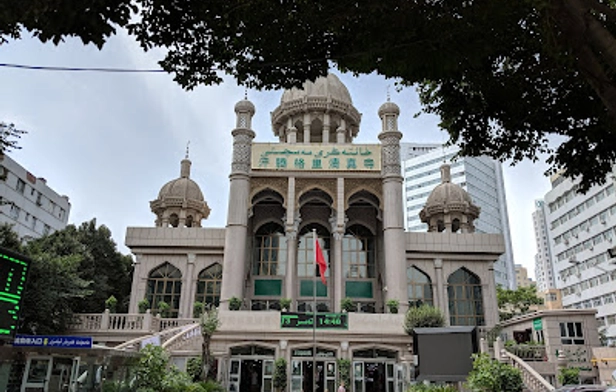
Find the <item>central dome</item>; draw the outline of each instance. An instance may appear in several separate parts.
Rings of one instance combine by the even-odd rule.
[[[329,74],[325,77],[320,77],[313,82],[305,82],[302,89],[294,88],[284,91],[281,100],[281,104],[306,97],[330,97],[336,100],[352,105],[352,100],[349,92],[345,85],[340,81],[338,77],[333,74]]]

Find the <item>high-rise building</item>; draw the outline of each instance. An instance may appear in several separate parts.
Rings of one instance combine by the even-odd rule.
[[[527,268],[526,268],[520,264],[515,264],[515,268],[516,284],[517,287],[529,287],[533,285],[535,285],[535,283],[532,279],[528,277],[528,272]]]
[[[475,223],[476,232],[500,234],[504,235],[506,251],[494,265],[495,280],[497,285],[513,289],[515,288],[514,262],[510,234],[505,192],[501,163],[487,157],[460,157],[453,160],[460,149],[456,146],[444,147],[440,144],[401,143],[401,158],[404,181],[404,210],[405,226],[408,231],[419,232],[428,230],[427,225],[420,220],[419,213],[425,204],[431,191],[440,181],[440,166],[445,162],[451,163],[451,181],[466,190],[475,204],[481,208],[481,214]]]
[[[549,242],[552,249],[552,262],[556,285],[562,291],[562,304],[565,309],[581,309],[596,308],[599,323],[609,341],[616,341],[616,268],[613,260],[608,251],[614,248],[616,233],[616,201],[614,175],[610,176],[605,184],[593,186],[584,194],[578,193],[578,182],[556,174],[552,179],[552,188],[545,196],[546,214]]]
[[[535,200],[535,210],[532,215],[535,235],[537,252],[535,256],[535,275],[537,283],[537,291],[543,293],[556,288],[556,285],[552,260],[552,252],[548,229],[546,207],[544,200]]]
[[[64,228],[67,224],[71,206],[68,197],[64,195],[60,195],[48,186],[46,180],[41,177],[37,177],[28,171],[7,155],[0,155],[0,223],[10,223],[19,237],[25,240],[42,236]]]

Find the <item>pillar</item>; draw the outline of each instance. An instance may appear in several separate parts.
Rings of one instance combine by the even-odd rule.
[[[346,141],[346,124],[344,119],[342,117],[340,125],[337,129],[336,132],[336,143],[339,144],[344,144]]]
[[[223,265],[223,271],[220,308],[228,311],[229,299],[233,297],[244,299],[244,284],[246,276],[246,248],[248,232],[248,218],[250,183],[251,151],[252,140],[256,134],[249,128],[251,117],[254,113],[254,107],[241,111],[249,105],[244,105],[238,110],[239,103],[236,107],[238,129],[234,129],[232,133],[233,139],[233,149],[232,172],[230,176],[230,187]]]
[[[310,143],[311,141],[310,134],[311,118],[309,113],[305,113],[304,116],[303,125],[304,139],[304,143]]]
[[[434,287],[435,287],[434,294],[435,294],[434,303],[435,307],[441,310],[444,315],[447,307],[447,299],[443,283],[443,263],[442,259],[434,259],[435,282]],[[446,321],[447,326],[449,324],[448,319]]]
[[[329,143],[330,137],[330,117],[329,113],[325,113],[323,119],[323,120],[322,143],[327,144]]]
[[[345,280],[343,275],[342,246],[342,241],[345,230],[345,211],[344,188],[344,178],[338,178],[337,181],[336,206],[336,223],[333,229],[333,266],[333,290],[334,312],[341,312],[340,304],[342,299],[345,297]]]
[[[298,227],[299,223],[299,217],[296,217],[295,204],[295,177],[289,177],[288,182],[288,187],[286,201],[286,208],[285,229],[287,245],[287,258],[286,265],[285,288],[285,297],[290,298],[292,301],[291,307],[289,311],[296,309],[296,279],[297,274],[296,270],[297,244]]]
[[[130,301],[128,313],[139,313],[138,304],[143,298],[139,296],[144,294],[139,291],[140,282],[142,281],[142,267],[143,254],[135,254],[135,259],[133,262],[133,277],[131,287]]]
[[[383,218],[385,269],[385,285],[388,289],[385,293],[385,301],[396,300],[400,301],[400,312],[404,313],[408,309],[406,283],[406,266],[404,228],[403,220],[404,216],[402,190],[403,179],[401,175],[400,154],[400,141],[402,134],[395,127],[393,131],[384,129],[379,135],[382,146],[382,173],[383,195]]]
[[[195,288],[194,269],[196,257],[196,254],[190,252],[187,256],[187,269],[183,280],[181,296],[180,301],[179,318],[192,318],[192,305],[194,304]]]

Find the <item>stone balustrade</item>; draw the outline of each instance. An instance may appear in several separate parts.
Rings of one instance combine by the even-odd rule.
[[[553,386],[538,373],[527,363],[522,359],[514,354],[506,350],[501,350],[501,360],[508,362],[521,372],[523,382],[526,388],[532,392],[550,392],[555,390],[555,387]]]

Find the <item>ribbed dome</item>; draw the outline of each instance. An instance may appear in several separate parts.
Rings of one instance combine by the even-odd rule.
[[[188,178],[178,178],[167,183],[162,187],[159,193],[158,198],[163,199],[171,197],[179,197],[183,198],[196,200],[200,201],[204,201],[204,197],[201,191],[199,186],[192,180]]]
[[[441,179],[442,183],[435,187],[429,196],[424,207],[419,214],[421,221],[429,224],[429,231],[446,231],[456,232],[460,229],[464,232],[473,232],[474,228],[473,221],[479,216],[480,208],[473,203],[469,194],[460,186],[451,182],[450,166],[447,164],[441,165]]]
[[[398,115],[400,114],[400,110],[398,106],[394,103],[389,101],[387,101],[379,108],[378,113],[379,117],[381,117],[386,114],[393,114]]]
[[[305,82],[302,89],[293,88],[284,92],[281,99],[281,104],[301,98],[308,97],[330,97],[339,101],[352,105],[352,100],[349,92],[345,85],[340,81],[338,77],[333,74],[329,74],[325,77],[320,77],[314,82]]]
[[[234,109],[236,113],[242,112],[246,112],[247,111],[254,115],[255,111],[255,107],[253,103],[247,99],[243,99],[236,104]]]

